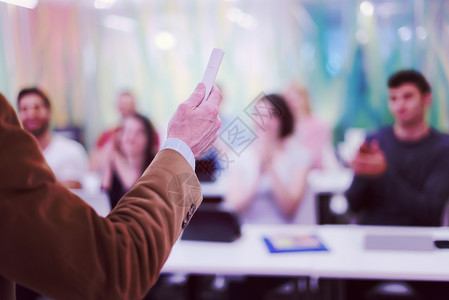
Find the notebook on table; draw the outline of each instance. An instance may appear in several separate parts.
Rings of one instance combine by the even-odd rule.
[[[327,247],[323,244],[317,235],[313,234],[281,234],[277,235],[264,236],[264,241],[270,253],[291,252],[314,251],[328,251]]]

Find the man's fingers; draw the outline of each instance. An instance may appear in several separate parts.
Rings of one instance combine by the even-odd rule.
[[[205,87],[204,83],[200,82],[196,87],[192,94],[186,102],[188,105],[195,108],[199,106],[205,95],[206,88]]]
[[[350,166],[352,170],[353,168],[354,173],[359,175],[376,176],[381,174],[385,171],[386,167],[385,163],[382,159],[382,155],[368,153],[370,154],[361,154],[351,161]]]
[[[220,104],[222,100],[222,94],[218,87],[215,85],[214,85],[211,91],[211,93],[209,97],[206,101],[207,104],[210,105],[218,107]]]
[[[215,142],[217,134],[209,133],[209,135],[203,138],[203,140],[200,146],[201,152],[199,152],[195,158],[198,159],[200,158],[212,148],[214,142]]]
[[[360,146],[359,151],[361,153],[367,153],[369,150],[369,145],[367,141],[363,141],[365,142]]]
[[[380,148],[379,144],[377,140],[372,140],[371,144],[370,145],[371,150],[374,151],[378,151]]]

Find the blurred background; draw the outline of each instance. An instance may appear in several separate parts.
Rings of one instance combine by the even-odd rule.
[[[226,113],[238,114],[262,92],[281,91],[289,82],[299,82],[308,88],[311,95],[313,111],[334,128],[334,142],[342,141],[345,130],[352,127],[374,128],[392,121],[387,108],[386,80],[391,73],[403,68],[414,68],[423,72],[433,87],[434,104],[430,116],[433,125],[443,131],[448,131],[449,58],[449,3],[444,0],[386,0],[376,1],[340,0],[238,0],[234,1],[180,0],[32,0],[31,9],[0,2],[0,89],[14,105],[18,91],[25,86],[38,85],[49,93],[54,106],[53,120],[56,127],[78,125],[84,130],[85,146],[89,149],[101,131],[118,123],[119,117],[116,111],[116,95],[125,88],[136,93],[139,108],[163,131],[177,104],[186,99],[201,79],[212,48],[222,48],[226,53],[216,81],[223,90],[225,98],[223,109]]]

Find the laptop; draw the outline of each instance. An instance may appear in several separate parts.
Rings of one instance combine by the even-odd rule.
[[[424,251],[431,251],[435,249],[433,236],[421,234],[419,235],[412,235],[376,234],[370,233],[365,236],[365,249],[372,250],[401,250]]]

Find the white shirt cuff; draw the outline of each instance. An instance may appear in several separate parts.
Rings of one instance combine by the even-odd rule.
[[[168,138],[163,145],[161,149],[161,150],[166,149],[171,149],[176,151],[182,155],[188,162],[195,171],[195,159],[193,153],[187,144],[181,140],[176,138]]]

